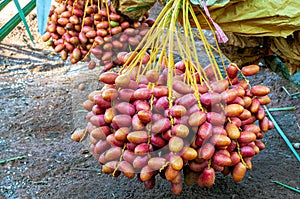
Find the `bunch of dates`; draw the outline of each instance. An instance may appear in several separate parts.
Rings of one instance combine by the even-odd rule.
[[[259,67],[255,65],[246,66],[240,70],[232,64],[227,67],[227,75],[225,79],[216,80],[212,67],[208,66],[204,69],[209,81],[201,81],[200,74],[194,73],[197,84],[196,90],[185,82],[185,65],[183,61],[175,63],[176,71],[172,86],[167,86],[168,81],[168,67],[162,67],[158,70],[152,69],[142,74],[138,68],[131,69],[130,73],[120,74],[112,72],[101,73],[100,81],[104,83],[104,87],[91,93],[83,104],[84,108],[89,111],[86,117],[88,121],[86,131],[89,135],[91,151],[102,166],[102,173],[111,174],[116,177],[122,174],[129,178],[137,177],[147,189],[155,188],[156,174],[170,182],[173,193],[178,195],[182,191],[183,179],[186,185],[190,185],[197,182],[200,187],[213,187],[216,172],[222,172],[225,176],[231,174],[234,181],[238,182],[242,180],[247,170],[252,168],[251,159],[266,147],[261,140],[266,132],[274,127],[273,123],[269,121],[262,106],[269,103],[271,99],[266,95],[271,91],[264,85],[250,86],[247,80],[242,80],[241,76],[245,77],[254,75],[259,71]],[[79,141],[82,137],[85,130],[72,135],[73,140]],[[123,64],[126,60],[127,53],[120,53],[118,57]],[[148,63],[149,55],[145,54],[143,64]],[[169,94],[170,88],[172,93],[170,98]]]
[[[119,63],[116,58],[117,52],[133,50],[142,40],[143,36],[147,33],[149,28],[155,22],[149,18],[148,12],[142,17],[140,21],[132,21],[127,17],[117,13],[115,9],[110,5],[98,0],[68,0],[66,1],[57,1],[57,6],[52,5],[49,15],[46,29],[46,33],[42,36],[42,40],[52,46],[55,52],[60,53],[61,59],[65,61],[69,57],[72,64],[82,60],[90,62],[90,54],[93,54],[100,62],[100,64],[106,71]],[[89,63],[89,68],[93,69],[96,65],[95,60]]]

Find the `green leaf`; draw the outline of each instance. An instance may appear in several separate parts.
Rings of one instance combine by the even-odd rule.
[[[195,5],[203,5],[199,3],[201,2],[198,0],[190,0],[191,3]]]
[[[11,20],[1,27],[0,32],[0,41],[2,41],[21,21],[20,14],[16,14]],[[36,2],[35,0],[31,0],[22,10],[25,16],[29,14],[34,8],[36,4]]]
[[[149,10],[150,8],[150,6],[136,6],[134,7],[129,7],[128,6],[127,11],[132,12],[132,11],[136,11],[144,9]]]
[[[12,0],[4,0],[4,1],[0,3],[0,12],[8,3]]]
[[[33,42],[33,37],[31,33],[28,25],[26,21],[24,13],[18,1],[19,0],[14,0],[14,2],[18,10],[20,18],[21,18],[24,24],[29,36],[31,41]]]
[[[223,5],[228,3],[230,0],[206,0],[204,1],[205,3],[208,7],[211,6],[219,4]],[[201,5],[199,6],[203,7],[202,4],[202,0],[190,0],[191,3],[195,5]]]

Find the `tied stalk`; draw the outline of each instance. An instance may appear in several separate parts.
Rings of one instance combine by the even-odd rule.
[[[161,73],[166,65],[168,70],[167,79],[169,106],[172,107],[173,103],[172,97],[173,93],[172,87],[176,73],[176,68],[174,64],[174,52],[177,52],[185,65],[185,71],[184,82],[188,84],[195,91],[194,93],[200,109],[203,110],[200,100],[200,95],[197,88],[196,74],[198,74],[200,79],[200,83],[206,83],[210,91],[213,89],[209,86],[209,80],[206,73],[201,64],[198,56],[201,49],[197,49],[194,37],[200,38],[214,75],[216,80],[221,80],[223,77],[216,60],[214,52],[216,52],[222,60],[221,50],[217,44],[217,37],[214,35],[217,50],[208,42],[195,14],[192,5],[189,1],[179,0],[169,0],[151,28],[118,73],[129,74],[134,68],[138,67],[138,71],[136,79],[139,83],[139,76],[144,74],[148,71],[153,69]],[[145,54],[149,49],[150,53],[150,57],[149,61],[146,65],[142,65],[142,61]],[[190,21],[193,20],[197,28],[193,30]],[[224,61],[222,61],[223,66],[225,69]],[[180,16],[183,16],[181,20]]]

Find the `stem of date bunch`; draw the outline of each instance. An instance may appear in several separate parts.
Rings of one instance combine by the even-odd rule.
[[[296,150],[294,148],[291,143],[286,136],[279,126],[278,124],[271,114],[266,106],[265,105],[263,106],[269,117],[274,124],[275,127],[280,135],[286,143],[292,152],[295,156],[297,159],[299,163],[300,161],[300,157]]]

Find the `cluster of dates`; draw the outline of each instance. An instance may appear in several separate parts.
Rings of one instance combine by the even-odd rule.
[[[113,7],[102,2],[99,6],[99,0],[68,0],[66,1],[62,1],[56,6],[52,6],[49,14],[49,18],[46,29],[46,33],[42,36],[42,40],[52,46],[55,52],[60,53],[61,59],[64,60],[70,58],[71,63],[76,63],[81,60],[90,61],[90,54],[92,54],[100,61],[100,65],[106,70],[119,63],[116,58],[117,52],[132,50],[140,43],[143,37],[147,32],[149,28],[155,22],[147,17],[149,17],[148,13],[145,14],[140,21],[133,21],[126,17],[118,14]],[[91,61],[89,68],[95,67],[96,63]]]
[[[111,174],[116,177],[122,173],[129,178],[137,176],[147,189],[152,189],[155,185],[155,177],[158,173],[162,178],[170,181],[173,193],[178,195],[182,190],[182,176],[184,176],[184,182],[189,185],[198,182],[200,187],[213,187],[216,172],[221,172],[225,175],[231,174],[235,182],[242,180],[247,170],[252,168],[251,159],[266,147],[261,140],[265,132],[274,127],[272,122],[268,120],[262,105],[269,104],[270,98],[266,95],[271,91],[267,87],[260,85],[250,87],[246,80],[239,80],[238,76],[239,70],[235,65],[228,65],[227,70],[227,79],[216,80],[211,66],[204,69],[210,81],[205,83],[200,81],[199,74],[196,79],[198,90],[193,89],[184,81],[185,71],[184,61],[179,61],[176,65],[176,74],[171,88],[167,87],[168,68],[162,68],[160,73],[154,69],[150,70],[144,74],[136,74],[141,70],[134,69],[128,74],[120,74],[112,72],[106,72],[100,75],[100,81],[105,84],[103,88],[91,93],[88,100],[83,103],[83,107],[90,112],[86,116],[88,121],[87,130],[90,140],[91,151],[102,166],[102,172]],[[244,77],[256,74],[259,70],[259,66],[252,65],[242,68],[241,72]],[[73,134],[73,139],[79,141],[83,133]],[[122,63],[127,54],[123,53],[119,57]],[[146,53],[142,63],[147,63],[149,57]],[[170,88],[172,92],[172,99],[168,97]]]

